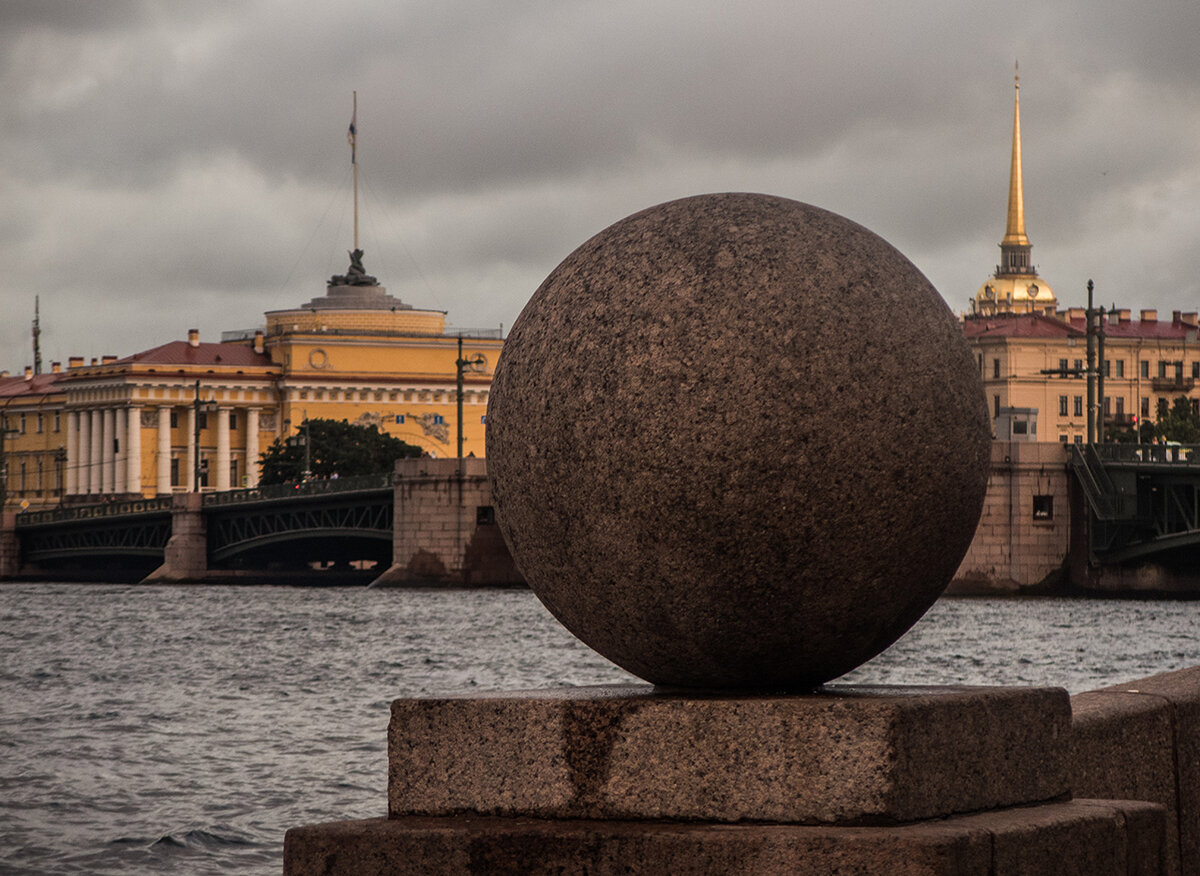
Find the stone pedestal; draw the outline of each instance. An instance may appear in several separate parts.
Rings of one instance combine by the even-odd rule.
[[[1156,804],[1116,801],[1071,801],[1065,760],[1070,723],[1069,697],[1060,689],[829,686],[811,695],[696,694],[632,685],[395,701],[389,731],[388,818],[293,828],[285,839],[285,874],[448,873],[1013,873],[1153,874],[1163,859],[1164,810]]]

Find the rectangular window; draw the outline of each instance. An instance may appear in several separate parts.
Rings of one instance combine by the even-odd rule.
[[[1079,395],[1073,396],[1073,416],[1078,417],[1083,416],[1083,397]]]
[[[1149,379],[1149,362],[1144,360],[1139,362],[1139,369],[1140,377],[1144,379]]]
[[[1195,378],[1200,378],[1200,361],[1192,362],[1192,376],[1195,380]]]
[[[1111,397],[1106,395],[1103,399],[1103,410],[1104,416],[1108,417],[1111,416]]]
[[[61,419],[60,412],[56,411],[54,414],[54,422],[53,431],[58,434],[61,430]]]
[[[1140,401],[1140,416],[1144,418],[1148,418],[1150,414],[1149,409],[1149,397],[1142,397]]]
[[[207,412],[202,410],[198,414],[197,420],[199,429],[204,430],[208,428],[208,417]]]
[[[443,415],[435,414],[433,420],[435,425],[439,425],[444,423],[444,419]]]
[[[1116,376],[1119,378],[1123,378],[1125,369],[1124,368],[1124,359],[1119,359],[1115,361],[1116,371]]]
[[[1059,369],[1061,377],[1066,377],[1069,366],[1068,359],[1064,358],[1059,358]]]
[[[236,412],[230,412],[229,417],[229,429],[232,431],[237,430],[238,426],[238,418]],[[235,483],[237,481],[231,481],[231,483]]]
[[[405,415],[399,414],[394,416],[395,424],[405,424]]]
[[[1075,435],[1073,440],[1075,444],[1083,444],[1083,435]]]
[[[1167,377],[1167,368],[1168,364],[1166,361],[1160,360],[1158,363],[1158,377],[1163,378]]]
[[[486,426],[487,420],[487,416],[485,415],[481,415],[480,420],[481,424],[485,424]]]
[[[993,378],[998,379],[1000,376],[1000,358],[993,358]]]
[[[172,487],[177,487],[181,486],[180,473],[180,459],[175,457],[170,460],[170,482]],[[173,413],[171,417],[175,417]]]
[[[1048,521],[1053,519],[1053,495],[1033,495],[1033,519],[1036,521]]]
[[[1065,395],[1059,395],[1059,416],[1068,416],[1068,397]]]
[[[37,434],[42,434],[44,431],[44,422],[42,413],[38,413],[36,423],[36,430]]]
[[[1000,395],[993,395],[994,403],[994,418],[998,418],[1000,413]]]
[[[1068,443],[1068,436],[1065,434],[1060,434],[1059,439],[1060,443]]]
[[[494,506],[477,506],[477,514],[476,521],[477,525],[493,525],[495,522]]]
[[[1083,376],[1082,372],[1083,368],[1083,359],[1075,359],[1073,365],[1074,371],[1076,372],[1074,376],[1078,378]]]
[[[229,482],[232,487],[239,483],[238,478],[238,460],[231,458],[229,466]]]
[[[1012,424],[1012,431],[1014,435],[1024,435],[1028,434],[1028,423],[1023,420],[1015,420]]]
[[[19,417],[19,434],[26,434],[26,413],[21,413]]]
[[[983,354],[979,352],[978,357],[978,362],[979,372],[982,378],[984,374]]]
[[[178,420],[179,420],[178,411],[172,410],[169,415],[170,427],[173,429],[178,428],[179,423]]]
[[[1123,417],[1125,412],[1124,409],[1124,397],[1117,397],[1115,401],[1115,408],[1117,417]]]
[[[1107,358],[1104,362],[1104,375],[1106,378],[1111,377],[1112,369],[1112,361]]]

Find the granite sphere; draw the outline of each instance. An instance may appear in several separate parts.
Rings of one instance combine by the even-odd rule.
[[[539,287],[512,328],[496,368],[488,409],[487,455],[497,517],[520,571],[546,607],[583,642],[628,671],[658,685],[717,689],[804,690],[841,675],[885,649],[919,619],[950,581],[974,534],[986,487],[991,428],[978,370],[956,319],[929,281],[898,251],[868,229],[826,210],[775,196],[729,193],[698,196],[661,204],[623,219],[579,246]]]

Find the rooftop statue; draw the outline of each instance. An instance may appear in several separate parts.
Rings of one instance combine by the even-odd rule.
[[[334,275],[330,278],[329,286],[343,285],[361,286],[368,285],[373,286],[378,284],[377,278],[366,273],[362,263],[363,252],[360,248],[349,252],[350,258],[350,265],[345,275]]]

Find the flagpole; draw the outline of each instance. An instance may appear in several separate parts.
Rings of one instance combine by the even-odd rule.
[[[350,142],[352,149],[353,183],[354,195],[354,236],[353,247],[356,251],[359,247],[358,204],[358,171],[356,157],[356,125],[357,103],[357,92],[353,91],[353,105]]]

